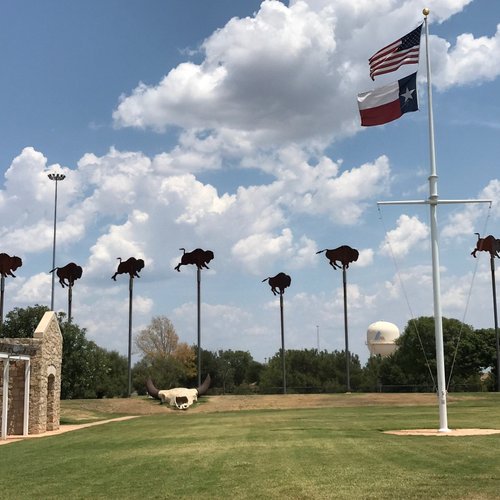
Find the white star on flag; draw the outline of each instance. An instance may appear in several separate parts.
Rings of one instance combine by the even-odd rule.
[[[405,92],[402,94],[401,95],[405,100],[405,104],[408,100],[413,99],[413,95],[412,97],[413,92],[415,92],[415,89],[411,89],[411,90],[407,87]]]

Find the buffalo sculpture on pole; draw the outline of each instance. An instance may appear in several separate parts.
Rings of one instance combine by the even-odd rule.
[[[268,281],[269,285],[271,286],[271,290],[274,295],[283,294],[286,288],[291,285],[291,277],[283,272],[281,272],[276,275],[277,276],[265,278],[262,282]]]
[[[66,265],[62,267],[56,267],[49,272],[53,273],[55,271],[60,283],[63,288],[66,286],[71,287],[73,286],[76,280],[81,278],[83,272],[82,267],[73,262],[71,262]]]
[[[359,254],[358,250],[352,248],[346,245],[343,245],[334,249],[326,249],[316,252],[317,254],[325,252],[325,254],[331,266],[335,269],[345,269],[349,268],[349,264],[358,260]]]
[[[10,256],[5,253],[0,253],[0,273],[3,278],[10,276],[17,277],[12,273],[22,266],[22,259],[17,256]]]
[[[476,248],[470,253],[475,259],[477,251],[485,251],[489,252],[492,258],[496,257],[500,257],[500,239],[495,238],[493,235],[488,235],[487,237],[483,238],[480,237],[480,233],[473,233],[477,235]]]
[[[490,256],[490,264],[492,287],[494,322],[496,342],[496,386],[497,392],[500,392],[500,339],[498,323],[497,300],[496,288],[495,267],[494,258],[500,258],[500,239],[495,238],[493,235],[489,235],[484,238],[480,238],[480,233],[475,233],[477,236],[476,248],[470,254],[476,259],[476,253],[479,251],[489,252]]]
[[[130,258],[124,261],[118,256],[119,264],[117,270],[112,277],[113,280],[116,281],[116,276],[120,274],[129,274],[130,278],[140,277],[138,273],[143,269],[145,264],[143,259],[138,259],[134,257],[130,257]]]
[[[208,264],[214,257],[213,251],[209,250],[205,250],[198,248],[190,252],[186,252],[185,248],[180,248],[183,252],[180,263],[174,268],[180,273],[180,266],[187,265],[196,265],[199,271],[203,268],[209,269]]]
[[[184,252],[179,263],[174,269],[180,272],[180,267],[183,265],[196,265],[197,269],[196,279],[197,283],[197,349],[198,381],[198,385],[201,386],[201,307],[201,272],[203,268],[209,269],[208,264],[214,257],[214,252],[210,250],[205,250],[198,248],[190,252],[186,252],[185,248],[179,248]]]
[[[71,323],[72,319],[72,289],[75,281],[81,278],[83,272],[82,267],[73,262],[71,262],[66,265],[62,267],[56,267],[49,272],[52,273],[56,272],[59,282],[63,288],[68,287],[68,322]]]
[[[287,393],[286,384],[286,372],[285,351],[284,328],[284,311],[283,296],[285,289],[291,285],[291,277],[283,272],[279,272],[276,276],[265,278],[262,282],[268,281],[273,295],[279,295],[280,299],[280,315],[281,337],[281,356],[282,360],[283,382],[283,394]]]
[[[16,277],[13,272],[22,266],[22,259],[17,256],[11,256],[5,253],[0,253],[0,289],[1,287],[0,296],[0,330],[3,325],[3,310],[4,306],[5,284],[5,280],[8,276],[12,277]]]
[[[132,340],[132,319],[133,297],[133,286],[134,278],[139,278],[140,277],[138,273],[143,269],[145,264],[142,258],[131,257],[124,261],[118,256],[119,264],[117,270],[111,278],[116,282],[116,276],[120,274],[129,274],[129,315],[128,342],[128,396],[131,397],[132,386],[131,363],[132,352],[131,348]]]
[[[350,380],[350,356],[348,338],[347,296],[347,284],[346,271],[349,267],[349,264],[358,260],[359,256],[359,251],[347,245],[343,245],[333,249],[326,249],[316,252],[317,254],[325,252],[326,256],[334,270],[342,268],[343,282],[344,321],[345,339],[346,369],[346,384],[347,392],[351,393]]]

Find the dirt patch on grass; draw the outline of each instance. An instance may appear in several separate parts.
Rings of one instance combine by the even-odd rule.
[[[390,431],[384,431],[385,434],[390,434],[404,436],[439,436],[446,437],[474,436],[485,435],[500,434],[500,429],[494,429],[467,428],[469,429],[451,429],[444,432],[434,429],[414,429]]]
[[[350,394],[316,394],[234,395],[204,396],[192,407],[186,410],[190,413],[199,413],[250,410],[337,407],[348,407],[372,405],[380,406],[387,405],[402,406],[433,405],[437,403],[435,394],[422,394],[418,393],[404,394],[382,394],[378,393],[362,394],[354,393]],[[110,414],[114,416],[129,415],[149,415],[163,413],[170,411],[178,411],[161,404],[157,401],[144,397],[132,397],[95,400],[74,400],[61,402],[61,415],[63,419],[72,421],[93,420],[108,418]],[[447,401],[452,402],[454,397],[449,397]]]
[[[388,394],[372,393],[366,394],[300,394],[203,396],[195,405],[188,409],[187,413],[205,413],[271,409],[280,410],[299,408],[354,407],[361,406],[429,406],[437,404],[436,395],[416,393],[406,394]],[[76,400],[61,400],[61,426],[59,430],[28,437],[41,437],[134,417],[180,411],[147,397]],[[448,433],[442,433],[432,429],[415,429],[409,430],[385,431],[389,433],[403,435],[443,436],[478,435],[500,433],[500,430],[490,429],[464,429],[452,430]],[[448,402],[483,399],[481,395],[461,395],[448,397]],[[0,441],[0,445],[26,439],[22,436],[11,436],[6,440]]]
[[[237,395],[211,396],[206,397],[207,402],[198,404],[192,411],[201,412],[228,411],[265,409],[321,408],[326,407],[350,407],[370,405],[396,405],[400,406],[431,405],[436,403],[436,396],[429,394],[353,394],[289,394],[241,396]]]

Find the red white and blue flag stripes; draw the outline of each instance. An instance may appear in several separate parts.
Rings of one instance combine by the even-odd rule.
[[[370,72],[370,76],[373,81],[375,76],[395,71],[403,65],[408,64],[418,64],[419,60],[419,53],[422,27],[423,23],[412,31],[401,38],[383,48],[378,51],[369,59]]]
[[[361,121],[361,126],[372,126],[381,125],[400,118],[404,113],[418,111],[418,102],[416,84],[416,80],[417,72],[388,85],[366,92],[359,94],[357,98]]]

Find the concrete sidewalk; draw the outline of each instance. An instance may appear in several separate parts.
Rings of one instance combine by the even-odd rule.
[[[91,427],[108,423],[122,421],[131,419],[139,417],[137,416],[126,416],[117,418],[92,422],[88,423],[81,424],[67,425],[61,425],[58,430],[50,431],[43,433],[24,436],[16,435],[7,436],[7,439],[0,439],[0,445],[2,445],[20,441],[27,439],[40,438],[64,433],[89,427]]]

